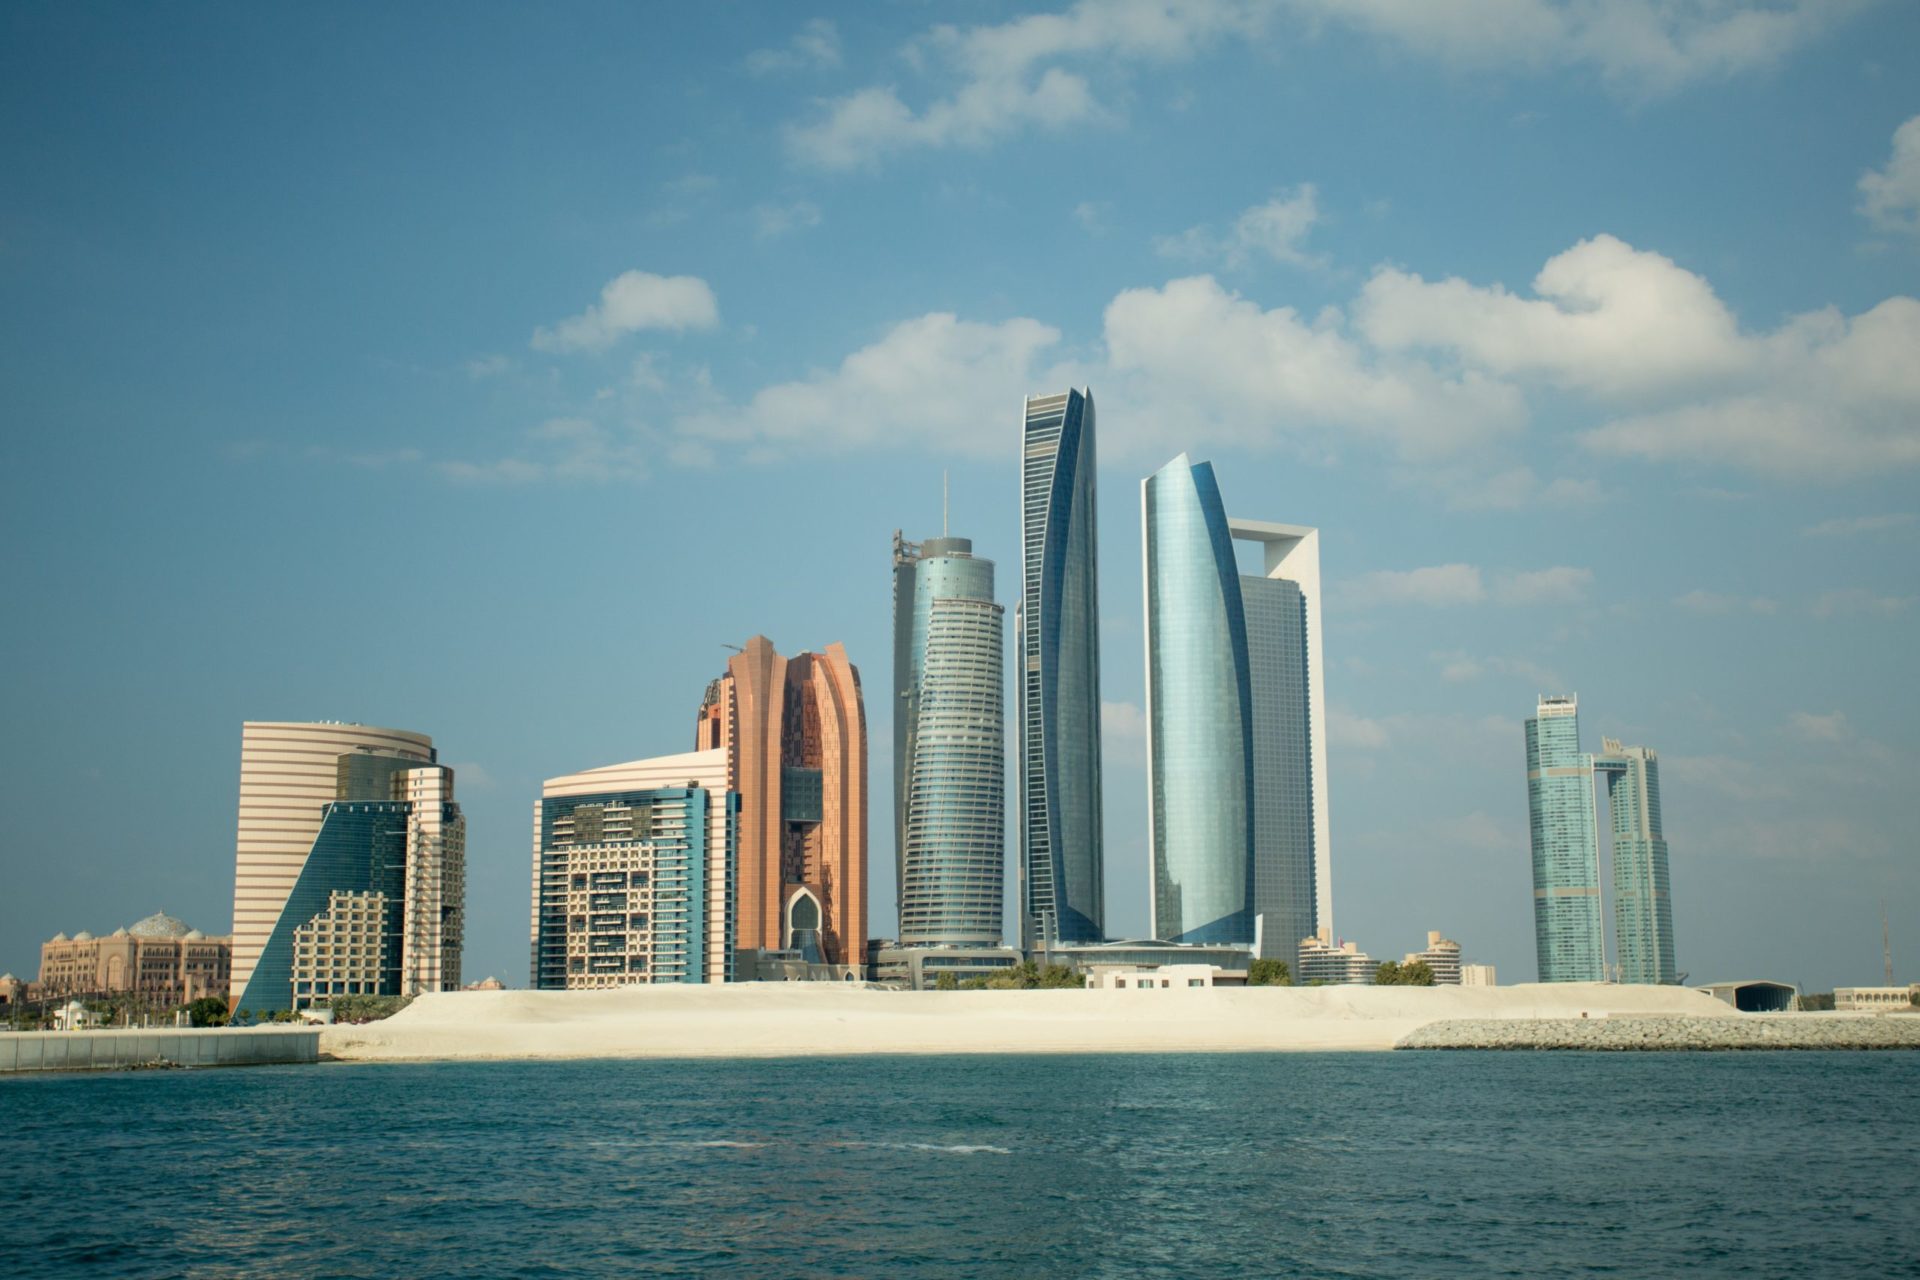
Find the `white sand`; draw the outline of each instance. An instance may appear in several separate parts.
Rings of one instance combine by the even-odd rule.
[[[571,992],[461,992],[424,996],[395,1017],[371,1025],[330,1027],[322,1035],[322,1053],[357,1060],[760,1057],[892,1053],[1155,1052],[1236,1052],[1290,1050],[1384,1050],[1419,1026],[1442,1019],[1595,1017],[1627,1013],[1741,1017],[1719,1000],[1684,988],[1583,984],[1419,988],[1367,987],[1181,989],[1177,990],[904,992],[824,983],[751,983],[725,986],[658,986]]]

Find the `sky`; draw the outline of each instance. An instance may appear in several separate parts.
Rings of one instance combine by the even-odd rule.
[[[1510,983],[1534,977],[1522,724],[1541,693],[1578,692],[1587,749],[1612,736],[1660,753],[1679,966],[1698,981],[1771,977],[1815,990],[1880,981],[1883,909],[1902,981],[1920,978],[1920,679],[1920,9],[1900,1],[1118,0],[1034,9],[994,3],[307,7],[10,4],[0,9],[0,649],[6,672],[0,760],[0,969],[33,976],[41,940],[167,911],[210,933],[229,929],[241,721],[344,719],[432,734],[468,817],[467,975],[525,984],[532,806],[544,777],[691,747],[694,713],[727,648],[762,632],[786,653],[843,641],[868,691],[874,932],[892,930],[889,539],[938,533],[945,472],[954,531],[997,562],[1003,604],[1017,582],[1017,446],[1022,396],[1090,385],[1098,413],[1108,931],[1147,930],[1139,480],[1182,450],[1214,463],[1231,514],[1322,530],[1335,930],[1385,959],[1442,930]]]

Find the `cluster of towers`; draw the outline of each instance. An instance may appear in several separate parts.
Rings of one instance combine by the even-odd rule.
[[[1227,518],[1211,466],[1182,455],[1143,483],[1152,933],[1160,941],[1240,946],[1291,959],[1300,941],[1331,922],[1317,530]],[[1027,399],[1021,442],[1021,575],[1014,615],[1015,799],[1020,946],[1029,953],[1102,942],[1105,926],[1095,415],[1091,394],[1071,391]],[[895,534],[895,807],[902,946],[989,945],[1000,938],[1003,874],[1002,609],[993,603],[993,565],[946,534],[915,544]],[[1240,573],[1234,543],[1261,545],[1262,573]]]
[[[1671,909],[1668,846],[1662,831],[1658,756],[1653,750],[1604,739],[1601,754],[1580,750],[1577,695],[1542,696],[1525,729],[1538,976],[1541,982],[1589,981],[1670,984],[1678,982]],[[1609,973],[1601,884],[1596,787],[1604,778],[1611,824],[1613,927],[1618,962]]]

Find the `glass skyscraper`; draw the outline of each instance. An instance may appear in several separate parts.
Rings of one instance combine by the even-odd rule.
[[[1143,482],[1150,823],[1154,937],[1168,941],[1255,944],[1265,956],[1293,959],[1300,944],[1330,918],[1316,529],[1228,518],[1211,465],[1182,455]],[[1240,574],[1232,544],[1236,539],[1263,543],[1268,576]]]
[[[1015,616],[1019,731],[1019,833],[1023,948],[1101,941],[1104,930],[1104,904],[1095,474],[1095,411],[1090,393],[1072,391],[1027,399],[1021,442],[1022,533],[1021,590]]]
[[[1678,982],[1670,898],[1668,847],[1662,832],[1658,755],[1646,747],[1624,747],[1616,740],[1604,739],[1603,754],[1594,758],[1592,767],[1606,778],[1612,833],[1613,916],[1619,980],[1628,983],[1671,984]]]
[[[1526,720],[1525,731],[1538,981],[1544,982],[1601,981],[1605,978],[1604,943],[1592,761],[1579,748],[1577,696],[1541,696],[1535,717]]]
[[[993,562],[971,555],[971,540],[944,536],[915,544],[894,534],[894,762],[896,846],[900,943],[904,946],[996,945],[1001,939],[1005,875],[1005,747],[1003,697],[1003,608],[993,602]]]

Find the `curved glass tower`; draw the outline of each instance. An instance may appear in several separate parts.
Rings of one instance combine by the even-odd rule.
[[[1194,464],[1184,453],[1142,483],[1144,546],[1153,936],[1185,943],[1252,943],[1254,939],[1255,813],[1253,703],[1247,623],[1228,523],[1211,464]]]
[[[1024,949],[1103,940],[1104,916],[1095,472],[1094,407],[1090,394],[1072,391],[1026,399],[1022,444],[1022,579],[1015,621],[1019,723],[1019,817],[1022,941]]]
[[[1579,750],[1576,696],[1541,696],[1535,717],[1525,721],[1525,732],[1538,982],[1597,982],[1605,979],[1604,936],[1601,908],[1592,759]]]
[[[1005,750],[1003,708],[1003,609],[993,602],[993,562],[972,556],[969,539],[945,537],[910,544],[896,531],[893,552],[895,575],[895,800],[900,936],[902,946],[995,945],[1001,940],[1004,890]]]
[[[1619,980],[1628,983],[1673,984],[1681,981],[1676,962],[1670,895],[1669,852],[1662,828],[1658,754],[1646,747],[1624,747],[1616,740],[1603,738],[1603,754],[1594,758],[1595,774],[1605,775],[1612,830],[1613,915]]]

